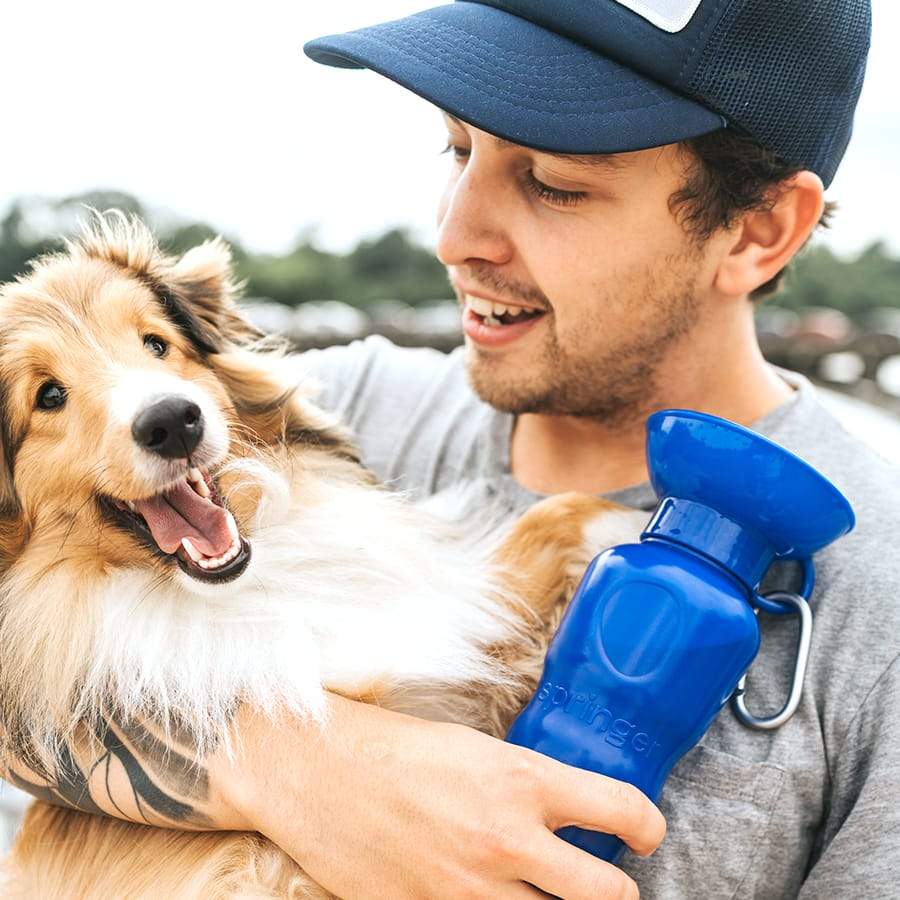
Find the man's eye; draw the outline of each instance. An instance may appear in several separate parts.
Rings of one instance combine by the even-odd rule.
[[[575,205],[583,200],[588,196],[587,192],[581,191],[567,191],[551,187],[538,180],[530,170],[525,176],[525,185],[528,191],[538,198],[559,206],[570,206]]]
[[[165,356],[168,350],[168,344],[161,337],[151,334],[144,337],[144,346],[156,357],[161,358]]]
[[[443,154],[452,154],[457,161],[463,161],[467,159],[471,152],[469,148],[463,147],[449,142],[442,152]]]
[[[51,382],[46,382],[39,390],[37,395],[36,404],[37,408],[45,410],[53,410],[62,407],[66,400],[66,391],[61,385]]]

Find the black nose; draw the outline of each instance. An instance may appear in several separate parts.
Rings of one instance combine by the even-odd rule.
[[[132,433],[135,440],[142,448],[166,458],[185,459],[196,449],[203,436],[203,419],[201,410],[197,404],[183,397],[171,396],[157,401],[140,413],[135,419],[132,426]]]

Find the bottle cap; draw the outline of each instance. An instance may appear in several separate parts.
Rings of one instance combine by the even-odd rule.
[[[799,457],[761,435],[725,419],[689,410],[664,410],[651,415],[647,422],[647,460],[651,483],[661,502],[643,537],[670,539],[712,558],[736,574],[753,591],[773,561],[778,558],[806,559],[853,528],[856,520],[849,502],[829,480]]]

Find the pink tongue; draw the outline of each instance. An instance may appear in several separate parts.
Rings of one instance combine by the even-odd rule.
[[[182,538],[189,537],[196,548],[207,557],[219,557],[231,547],[232,539],[225,510],[211,501],[199,496],[186,480],[165,494],[135,502],[134,506],[143,515],[159,547],[166,553],[172,553],[181,546]]]

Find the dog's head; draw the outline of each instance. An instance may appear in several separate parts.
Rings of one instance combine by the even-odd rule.
[[[10,561],[27,546],[41,543],[47,567],[64,562],[118,567],[145,563],[175,574],[179,569],[196,582],[218,584],[237,579],[247,567],[252,548],[246,532],[250,511],[231,504],[216,474],[235,457],[272,456],[274,448],[301,443],[346,459],[354,455],[342,432],[303,400],[272,364],[275,354],[254,349],[259,335],[237,311],[229,248],[217,238],[177,258],[164,255],[145,226],[117,214],[106,214],[62,253],[37,261],[29,275],[0,289],[0,552]]]

